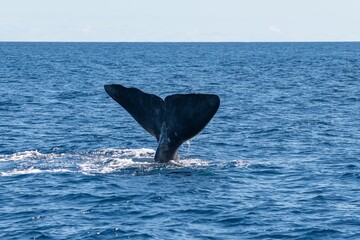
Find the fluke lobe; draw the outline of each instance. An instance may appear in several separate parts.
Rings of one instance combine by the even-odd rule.
[[[158,145],[155,156],[155,161],[162,162],[166,162],[178,159],[178,148],[186,141],[198,134],[208,123],[216,113],[220,105],[220,100],[217,95],[209,94],[178,94],[167,96],[164,100],[153,94],[146,93],[136,88],[128,88],[118,84],[104,85],[106,93],[117,102],[148,132],[157,139]]]

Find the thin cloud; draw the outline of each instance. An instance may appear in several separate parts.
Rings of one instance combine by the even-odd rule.
[[[91,26],[86,26],[82,28],[81,31],[83,33],[87,34],[92,32],[93,30]]]
[[[283,32],[280,28],[279,26],[270,26],[268,29],[271,33],[276,34],[282,34]]]

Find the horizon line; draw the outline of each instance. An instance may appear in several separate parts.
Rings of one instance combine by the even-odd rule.
[[[0,43],[359,43],[360,41],[360,40],[329,40],[319,41],[315,40],[295,41],[54,41],[32,40],[24,40],[26,41],[20,40],[0,40]]]

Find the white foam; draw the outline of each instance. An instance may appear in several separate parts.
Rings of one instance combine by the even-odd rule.
[[[249,161],[245,160],[231,160],[233,161],[228,161],[220,163],[219,166],[219,167],[224,168],[234,167],[237,168],[247,168],[251,165]]]
[[[204,167],[209,166],[209,162],[204,160],[198,159],[185,159],[181,160],[173,160],[168,163],[175,165],[174,166],[185,168],[200,167]]]
[[[35,150],[31,150],[29,151],[17,152],[17,153],[6,155],[0,155],[0,162],[5,161],[19,161],[31,159],[52,159],[60,157],[62,157],[66,154],[57,154],[53,153],[47,154],[40,153],[39,151]]]
[[[90,152],[91,155],[109,155],[118,157],[131,156],[135,158],[150,158],[154,156],[155,152],[153,149],[142,148],[140,149],[114,149],[108,148],[110,149],[106,149],[94,151]]]
[[[115,172],[120,171],[123,169],[132,168],[145,168],[150,165],[154,163],[153,159],[155,154],[155,150],[144,148],[139,149],[105,149],[91,152],[88,154],[83,156],[83,162],[79,164],[79,171],[85,174],[94,174],[98,173],[103,174]]]
[[[188,159],[173,161],[167,164],[157,163],[153,160],[155,153],[153,149],[142,148],[140,149],[105,149],[87,152],[83,151],[79,152],[63,153],[51,153],[45,154],[36,150],[20,152],[8,155],[0,155],[0,162],[9,162],[13,161],[13,163],[6,163],[6,168],[11,168],[7,171],[1,169],[0,176],[6,176],[30,174],[65,172],[79,172],[85,174],[104,174],[128,170],[133,172],[140,171],[144,172],[148,171],[165,169],[192,168],[205,167],[209,166],[209,162],[201,159]]]
[[[23,175],[33,174],[46,173],[58,173],[71,172],[70,170],[66,169],[59,169],[45,170],[37,169],[33,167],[31,167],[31,168],[23,170],[14,169],[14,170],[7,172],[0,172],[0,176],[6,176]]]
[[[80,164],[79,165],[80,169],[79,171],[85,174],[103,173],[101,174],[114,172],[117,170],[131,166],[133,162],[132,159],[128,159],[124,158],[125,159],[114,159],[106,161],[99,160],[97,161],[86,161]]]
[[[33,158],[37,156],[42,155],[36,150],[32,151],[28,151],[20,152],[8,155],[0,155],[0,161],[17,161],[26,159]]]
[[[235,160],[231,162],[233,163],[233,165],[238,168],[245,168],[249,167],[250,164],[249,161],[243,160]]]

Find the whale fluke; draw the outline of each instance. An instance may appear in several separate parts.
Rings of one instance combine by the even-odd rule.
[[[177,149],[186,141],[198,134],[209,122],[218,110],[221,101],[217,95],[209,94],[178,94],[167,96],[164,100],[153,94],[145,93],[138,89],[134,88],[128,88],[118,84],[104,85],[106,93],[117,102],[148,132],[155,137],[159,144],[155,156],[155,160],[161,162],[167,162],[178,158]]]
[[[138,89],[134,88],[126,88],[121,85],[117,84],[110,85],[105,85],[104,87],[106,92],[127,111],[130,113],[130,114],[142,127],[159,141],[161,127],[165,105],[163,100],[159,97],[155,95],[145,93]]]

